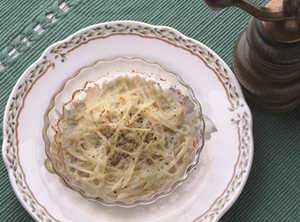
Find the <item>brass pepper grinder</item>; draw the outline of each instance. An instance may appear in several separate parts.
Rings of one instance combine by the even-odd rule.
[[[215,10],[219,10],[231,6],[237,6],[252,15],[249,21],[248,26],[240,35],[236,41],[233,53],[232,69],[241,84],[243,91],[249,105],[258,110],[266,112],[283,112],[292,109],[300,104],[300,15],[299,0],[273,0],[264,2],[260,7],[246,0],[203,0],[209,7]]]

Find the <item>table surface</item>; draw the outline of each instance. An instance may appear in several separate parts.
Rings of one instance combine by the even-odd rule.
[[[230,8],[219,11],[212,11],[200,0],[187,0],[183,1],[167,0],[130,0],[112,0],[108,1],[100,0],[79,1],[71,0],[43,0],[17,1],[1,0],[0,5],[0,62],[6,66],[0,70],[1,91],[0,98],[0,141],[2,145],[3,135],[3,120],[4,110],[10,93],[17,80],[29,65],[37,60],[45,49],[50,45],[65,38],[84,27],[103,22],[121,20],[134,20],[156,25],[168,26],[176,29],[185,35],[203,43],[212,49],[230,66],[234,44],[238,36],[247,25],[250,15],[237,8]],[[267,114],[252,109],[254,142],[254,158],[251,172],[245,187],[239,198],[220,221],[300,221],[300,170],[300,105],[289,112],[277,114]],[[1,177],[0,182],[1,195],[0,200],[0,221],[34,221],[19,202],[11,187],[2,156],[0,162]],[[45,26],[42,34],[36,35],[33,31],[37,23],[45,21],[46,16],[51,16],[53,12],[57,20],[49,25]],[[28,36],[31,43],[28,47],[19,47],[18,54],[14,59],[6,55],[14,48],[20,46],[23,36]],[[58,10],[58,5],[64,2],[68,5],[68,9],[65,13]],[[254,3],[261,4],[263,0],[255,0]]]

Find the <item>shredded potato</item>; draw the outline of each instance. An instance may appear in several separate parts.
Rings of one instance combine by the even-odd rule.
[[[136,198],[147,197],[162,189],[167,183],[176,179],[180,170],[184,165],[184,160],[193,142],[191,136],[191,129],[187,121],[185,109],[185,104],[180,104],[170,91],[162,89],[159,84],[153,81],[147,81],[139,76],[131,77],[120,77],[110,82],[88,88],[81,91],[86,95],[81,99],[74,99],[63,107],[63,115],[57,122],[58,130],[55,137],[56,144],[59,148],[57,153],[61,158],[71,179],[94,195],[112,199],[118,199],[127,201]]]

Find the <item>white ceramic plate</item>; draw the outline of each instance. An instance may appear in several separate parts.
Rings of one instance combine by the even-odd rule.
[[[49,47],[41,57],[24,72],[13,89],[6,107],[4,119],[3,156],[8,172],[12,187],[23,206],[36,221],[88,221],[92,222],[113,221],[217,221],[225,213],[238,197],[244,186],[250,171],[253,155],[252,119],[250,111],[245,101],[238,82],[229,68],[214,52],[204,45],[183,35],[170,27],[153,26],[143,23],[128,21],[119,21],[100,24],[83,29],[68,38]],[[130,208],[108,207],[85,199],[77,193],[63,186],[56,175],[48,173],[43,164],[46,158],[42,136],[42,130],[44,123],[44,113],[49,104],[51,97],[65,79],[81,68],[97,60],[115,56],[127,56],[138,57],[157,62],[180,75],[185,82],[190,85],[202,107],[206,122],[205,145],[200,155],[200,159],[196,169],[192,171],[188,179],[170,195],[159,199],[152,204]]]

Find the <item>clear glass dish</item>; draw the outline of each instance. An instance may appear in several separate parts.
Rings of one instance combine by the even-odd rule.
[[[95,201],[107,206],[115,206],[130,207],[142,204],[147,204],[151,203],[160,197],[168,195],[179,185],[185,181],[198,162],[200,152],[204,143],[204,123],[201,106],[195,97],[193,91],[182,79],[179,75],[169,70],[163,66],[155,62],[151,62],[141,58],[127,57],[118,56],[111,58],[98,60],[98,61],[77,71],[74,75],[65,80],[57,91],[53,95],[49,106],[46,111],[44,118],[43,138],[45,142],[45,150],[56,174],[62,178],[67,186],[73,190],[78,192],[84,197],[90,200]],[[189,143],[188,152],[180,159],[183,163],[180,166],[176,177],[171,180],[168,180],[158,189],[148,191],[141,195],[132,196],[128,199],[120,199],[105,195],[100,194],[92,189],[94,181],[92,180],[87,183],[78,180],[78,171],[76,170],[77,174],[73,175],[65,166],[65,161],[64,156],[57,150],[61,149],[57,146],[56,139],[56,135],[59,130],[58,125],[58,121],[66,111],[66,106],[84,98],[84,91],[89,87],[94,87],[95,83],[100,85],[122,76],[128,77],[139,76],[147,80],[153,81],[159,84],[162,89],[169,92],[180,104],[185,105],[185,113],[191,130],[190,134],[191,140]],[[76,160],[71,163],[76,165]],[[83,93],[73,93],[75,92],[83,92]]]

